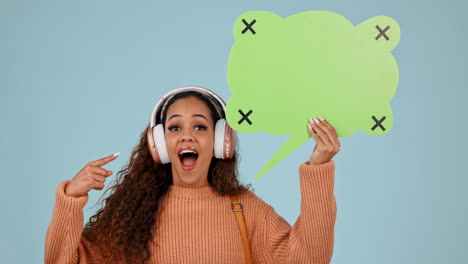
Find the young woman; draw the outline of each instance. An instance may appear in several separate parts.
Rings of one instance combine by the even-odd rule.
[[[116,182],[108,189],[112,192],[83,229],[83,209],[88,199],[88,192],[93,189],[102,190],[106,179],[112,172],[101,167],[118,157],[118,153],[86,164],[70,181],[63,181],[58,185],[53,215],[46,234],[45,263],[247,263],[329,263],[332,258],[336,212],[336,201],[333,193],[335,163],[331,160],[341,146],[334,128],[323,118],[309,120],[309,131],[316,143],[309,160],[300,165],[299,172],[301,188],[301,214],[292,227],[271,207],[238,181],[236,143],[235,134],[224,121],[224,102],[216,95],[207,89],[199,87],[182,87],[174,90],[165,95],[154,108],[149,126],[141,135],[140,142],[132,152],[128,165],[117,173]],[[234,203],[231,197],[237,197],[242,206],[243,220],[234,215]],[[246,227],[246,235],[242,236],[242,224]]]

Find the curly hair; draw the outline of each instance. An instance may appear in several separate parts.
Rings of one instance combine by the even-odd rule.
[[[91,216],[83,231],[83,236],[97,247],[105,259],[109,259],[109,262],[144,263],[150,258],[150,244],[158,226],[158,214],[162,209],[162,201],[173,182],[172,177],[171,164],[156,164],[149,153],[147,139],[147,128],[141,135],[139,144],[132,151],[128,164],[117,173],[114,183],[102,195],[111,190],[109,197],[104,200],[95,215]],[[224,160],[212,158],[208,174],[208,183],[216,192],[222,195],[230,195],[239,194],[249,189],[251,185],[244,186],[239,183],[237,166],[238,162],[236,151],[231,159]],[[184,92],[178,94],[168,101],[167,110],[172,103],[182,98],[195,96],[209,107],[214,121],[224,117],[220,117],[209,100],[195,92]],[[161,121],[157,113],[157,123],[165,120],[165,112]]]

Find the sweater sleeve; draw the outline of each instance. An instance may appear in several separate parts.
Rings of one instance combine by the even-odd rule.
[[[334,228],[337,211],[335,197],[333,193],[334,187],[334,173],[335,165],[332,160],[326,163],[318,165],[308,165],[308,163],[302,163],[299,169],[301,196],[301,207],[300,215],[292,227],[280,216],[275,211],[271,206],[267,206],[261,220],[261,224],[255,234],[254,243],[259,245],[252,248],[252,253],[255,263],[300,263],[321,264],[330,263],[332,257],[334,241]]]
[[[70,181],[63,181],[58,186],[56,190],[56,199],[53,211],[52,219],[47,230],[45,244],[45,264],[63,263],[78,264],[85,264],[92,263],[92,254],[93,252],[91,243],[82,237],[83,226],[84,220],[83,209],[88,200],[88,194],[78,198],[70,197],[65,194],[65,188]]]

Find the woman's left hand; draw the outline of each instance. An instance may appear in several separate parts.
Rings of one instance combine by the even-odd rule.
[[[309,162],[310,165],[317,165],[325,163],[329,161],[339,152],[340,148],[340,143],[336,132],[334,128],[325,120],[319,116],[319,118],[309,119],[309,131],[316,142],[315,147],[310,157]]]

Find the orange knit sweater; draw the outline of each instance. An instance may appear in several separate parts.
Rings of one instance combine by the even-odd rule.
[[[305,163],[301,164],[299,169],[301,196],[300,216],[292,227],[270,206],[249,190],[238,197],[243,206],[249,242],[253,263],[309,263],[314,264],[331,262],[334,239],[334,229],[337,210],[335,197],[333,193],[335,164],[332,160],[324,164],[312,166]],[[158,221],[160,226],[157,231],[154,240],[158,246],[150,248],[151,256],[149,263],[244,263],[244,255],[241,237],[229,196],[220,196],[209,187],[199,188],[188,188],[171,186],[167,195],[163,201],[165,209],[161,211]],[[104,263],[97,249],[82,236],[84,218],[82,210],[88,199],[88,195],[78,198],[66,196],[64,190],[69,181],[63,181],[58,185],[52,219],[48,227],[45,244],[45,263],[77,263],[81,264]]]

